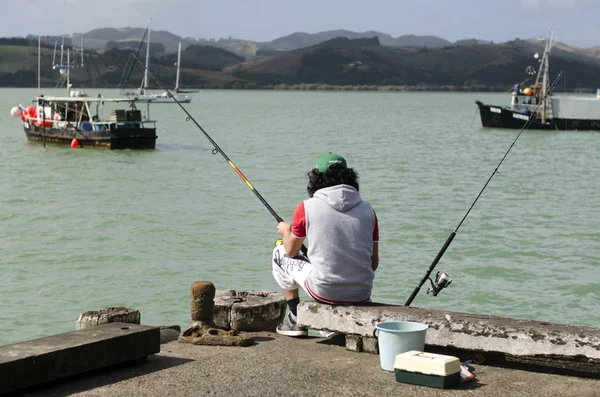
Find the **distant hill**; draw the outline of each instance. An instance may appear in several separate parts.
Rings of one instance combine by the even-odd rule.
[[[156,44],[161,45],[165,53],[175,53],[180,40],[184,49],[191,45],[201,45],[221,48],[251,60],[257,57],[277,55],[285,51],[290,51],[308,47],[336,38],[343,37],[349,39],[369,38],[377,37],[382,46],[417,48],[436,48],[457,45],[486,44],[494,44],[488,41],[473,38],[458,41],[454,43],[445,39],[434,36],[403,35],[396,38],[388,34],[376,31],[357,32],[346,30],[335,30],[312,33],[297,32],[265,42],[257,42],[249,40],[230,38],[210,39],[210,40],[179,36],[167,31],[153,30],[151,34],[151,43],[153,52]],[[137,48],[146,28],[124,27],[126,28],[104,28],[91,30],[83,33],[84,43],[84,48],[102,51],[115,47],[122,48]],[[586,49],[571,47],[572,51],[580,52],[593,57],[600,57],[600,47]],[[80,33],[65,36],[65,45],[80,46]],[[62,36],[47,36],[42,38],[43,42],[53,46],[55,42],[61,43]],[[162,53],[159,46],[154,55]],[[33,35],[28,37],[34,39]]]
[[[359,32],[355,32],[344,30],[333,30],[311,34],[299,32],[273,40],[264,44],[276,50],[293,50],[308,47],[335,38],[341,37],[353,39],[377,37],[381,45],[400,47],[439,47],[452,44],[451,42],[434,36],[423,36],[407,35],[394,38],[388,34],[375,31]]]
[[[461,39],[463,40],[458,40],[453,44],[456,45],[464,45],[483,44],[493,44],[493,42],[484,40],[474,39]]]
[[[144,36],[146,28],[135,28],[128,27],[124,28],[104,28],[91,30],[83,34],[84,40],[84,48],[89,49],[102,50],[106,49],[107,43],[112,42],[128,42],[139,43]],[[180,41],[186,45],[197,43],[194,39],[187,39],[166,31],[158,30],[157,31],[151,30],[150,44],[159,43],[163,45],[165,53],[176,52]]]
[[[189,45],[199,44],[222,48],[248,58],[252,58],[261,54],[293,50],[312,46],[331,39],[341,37],[352,39],[377,37],[382,45],[398,47],[439,47],[453,44],[450,41],[433,36],[426,36],[406,35],[395,38],[388,34],[375,31],[359,32],[354,32],[346,30],[333,30],[316,33],[308,33],[298,32],[266,42],[256,42],[248,40],[229,38],[223,38],[216,40],[195,39],[187,37],[181,37],[166,31],[151,31],[150,41],[153,46],[158,43],[162,45],[165,53],[176,52],[178,44],[181,40],[184,49]],[[116,47],[121,48],[136,47],[144,35],[145,28],[105,28],[95,29],[84,33],[84,48],[100,51]],[[80,40],[79,34],[65,37],[68,43],[72,41],[78,45]],[[56,40],[60,43],[61,37],[49,37],[43,40],[53,45]]]
[[[219,47],[199,44],[189,44],[182,53],[181,88],[272,88],[276,86],[300,86],[308,84],[315,86],[378,87],[397,87],[393,89],[454,90],[479,90],[502,91],[529,78],[525,71],[527,66],[538,67],[534,54],[543,52],[543,43],[536,40],[514,40],[509,42],[481,44],[476,40],[467,40],[441,47],[395,47],[382,44],[379,35],[366,38],[351,39],[344,37],[336,37],[301,49],[282,51],[262,49],[269,56],[248,58]],[[551,77],[564,70],[565,78],[558,86],[562,90],[595,91],[600,80],[600,48],[582,49],[557,43],[551,55]],[[71,80],[75,86],[92,87],[116,87],[131,64],[131,51],[115,48],[108,50],[85,50],[83,66],[73,69]],[[37,40],[15,39],[0,39],[0,86],[37,86]],[[150,71],[166,86],[174,86],[176,53],[167,53],[150,58]],[[55,86],[58,76],[56,70],[52,70],[53,45],[42,45],[42,86]],[[138,87],[141,81],[143,68],[137,65],[129,81],[129,87]],[[250,48],[249,43],[228,39],[228,43]],[[76,46],[72,58],[79,65],[80,55]]]
[[[366,46],[379,46],[380,44],[378,37],[375,36],[370,38],[349,39],[345,37],[339,37],[328,40],[307,48],[318,48],[334,50],[340,50],[356,48],[360,48]]]
[[[244,62],[245,58],[224,49],[210,46],[195,45],[191,45],[182,52],[181,62],[183,67],[190,69],[207,69],[219,71],[224,68],[230,66]],[[154,63],[171,67],[176,65],[177,58],[177,54],[168,54],[165,56],[155,59]]]
[[[133,63],[135,66],[129,79],[127,87],[131,88],[140,86],[143,76],[143,68],[130,57],[131,51],[114,48],[106,51],[84,50],[83,68],[80,64],[80,53],[72,53],[74,68],[71,73],[71,82],[76,87],[92,88],[97,87],[116,87],[125,82]],[[212,87],[217,88],[231,88],[246,84],[234,76],[219,71],[224,67],[233,65],[244,61],[243,57],[219,48],[193,45],[182,51],[180,84],[182,88]],[[0,86],[23,87],[37,87],[37,40],[31,40],[25,45],[18,41],[0,39]],[[164,86],[174,87],[176,72],[176,53],[150,58],[150,71]],[[41,87],[54,87],[59,79],[58,71],[52,69],[54,46],[41,47]]]
[[[403,35],[398,37],[395,42],[392,46],[399,47],[429,48],[442,47],[452,45],[452,42],[435,36],[423,36],[407,35]]]
[[[526,66],[537,66],[532,54],[543,51],[542,44],[518,40],[500,44],[476,44],[456,45],[437,48],[399,48],[372,44],[360,46],[352,45],[351,39],[345,48],[329,48],[325,44],[305,49],[287,52],[277,56],[249,61],[226,68],[226,71],[241,79],[263,84],[287,84],[367,85],[448,86],[476,89],[491,87],[502,89],[527,78]],[[556,48],[553,52],[551,64],[555,76],[561,70],[565,70],[566,80],[571,89],[594,88],[600,80],[600,60],[583,54]]]
[[[556,50],[577,54],[583,55],[589,57],[600,59],[600,47],[584,48],[573,46],[558,42],[555,42],[553,46],[553,51]],[[535,45],[540,43],[540,39],[530,39],[525,41],[531,44]]]

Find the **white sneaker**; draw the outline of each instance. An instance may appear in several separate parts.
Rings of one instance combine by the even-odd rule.
[[[307,328],[297,326],[296,317],[290,312],[288,312],[283,321],[276,329],[277,333],[282,335],[294,337],[300,337],[307,336],[308,332]]]

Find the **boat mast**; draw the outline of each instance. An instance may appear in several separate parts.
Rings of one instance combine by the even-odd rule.
[[[181,42],[179,42],[178,50],[177,67],[176,77],[175,92],[179,92],[179,85],[180,69],[181,49]]]
[[[150,17],[148,27],[148,34],[147,47],[145,65],[144,77],[143,84],[143,88],[144,92],[142,93],[145,93],[145,91],[148,87],[148,70],[149,64],[150,48],[151,20],[152,20]]]
[[[549,32],[545,47],[543,59],[542,71],[543,75],[542,80],[542,99],[544,99],[542,103],[542,109],[541,120],[542,124],[545,124],[546,120],[547,101],[550,99],[547,97],[548,91],[549,67],[549,57],[551,45],[551,36],[550,32]]]
[[[41,87],[41,36],[38,36],[38,82],[38,95],[40,95]]]
[[[67,85],[66,83],[67,91],[67,97],[70,97],[70,50],[71,49],[67,48],[67,68],[66,66],[67,72],[66,71],[67,77]]]
[[[55,44],[54,48],[53,59],[52,65],[53,69],[55,69],[56,61],[55,63],[56,57],[57,41],[58,40],[55,40]]]

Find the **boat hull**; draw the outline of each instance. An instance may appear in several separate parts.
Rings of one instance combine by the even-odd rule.
[[[179,98],[176,100],[166,97],[168,98],[156,98],[151,100],[152,103],[178,103],[176,102],[183,103],[190,103],[191,101],[191,97],[181,99]]]
[[[77,147],[84,148],[92,148],[108,150],[131,149],[155,149],[155,145],[157,137],[155,128],[121,128],[107,129],[103,131],[82,131],[71,128],[44,128],[27,123],[24,123],[24,131],[29,142],[70,146],[74,138],[77,138],[78,143]]]
[[[531,115],[515,112],[510,109],[492,105],[486,105],[479,101],[475,101],[478,106],[483,127],[492,128],[520,129],[524,127]],[[591,130],[600,131],[600,120],[584,119],[575,119],[556,118],[548,120],[544,123],[537,119],[532,119],[528,129],[553,130]]]

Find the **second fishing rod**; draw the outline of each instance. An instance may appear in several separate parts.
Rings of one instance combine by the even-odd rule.
[[[139,59],[137,56],[131,53],[130,54],[139,65],[146,71],[148,75],[160,89],[164,91],[181,109],[186,115],[186,121],[190,121],[194,123],[196,127],[200,130],[213,146],[212,154],[216,154],[219,153],[233,169],[237,174],[246,184],[267,209],[276,220],[278,223],[284,221],[275,211],[241,171],[196,120],[180,102],[176,99],[172,93],[161,84],[158,80]],[[307,247],[303,244],[301,248],[302,253],[306,255],[307,253]]]
[[[427,292],[433,292],[433,296],[437,296],[439,292],[453,281],[446,273],[442,272],[437,273],[435,281],[430,278],[431,273],[442,257],[452,242],[459,229],[490,182],[514,146],[521,135],[529,126],[536,117],[539,109],[545,102],[550,92],[563,75],[562,70],[553,82],[515,138],[510,146],[501,159],[496,167],[487,180],[455,229],[451,233],[427,270],[424,276],[412,292],[405,305],[409,307],[425,282],[430,279],[431,285]]]

